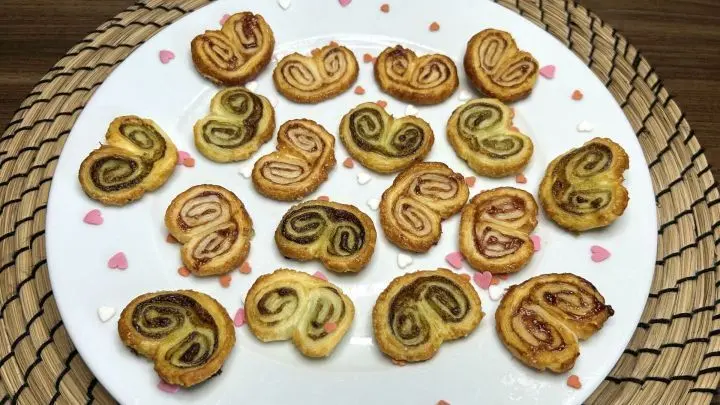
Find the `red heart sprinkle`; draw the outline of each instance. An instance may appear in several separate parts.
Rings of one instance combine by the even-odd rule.
[[[245,312],[244,308],[239,308],[236,313],[233,320],[235,327],[240,327],[244,325],[245,323]]]
[[[187,277],[190,275],[190,271],[184,266],[180,266],[177,271],[179,275],[183,277]]]
[[[357,86],[354,91],[355,94],[360,95],[361,95],[365,94],[365,89],[361,86]]]
[[[580,389],[582,385],[578,376],[573,374],[568,377],[567,381],[567,385],[575,389]]]
[[[232,277],[228,274],[226,274],[219,277],[219,281],[221,285],[223,288],[227,288],[230,286],[232,279]]]
[[[316,199],[319,201],[330,201],[330,198],[328,196],[322,195],[324,196],[320,196]]]
[[[576,89],[576,90],[573,91],[572,96],[571,95],[572,100],[578,101],[583,99],[584,95],[581,91]]]
[[[331,333],[337,329],[337,324],[334,322],[326,322],[323,327],[326,333]]]
[[[363,56],[363,60],[365,63],[369,63],[373,61],[374,59],[374,58],[371,54],[367,53],[366,52]]]
[[[387,102],[383,100],[380,100],[376,101],[376,104],[382,108],[385,108],[387,106]]]
[[[464,180],[468,187],[474,187],[474,186],[476,182],[476,177],[474,176],[467,176],[469,177],[465,177]]]
[[[123,252],[118,252],[109,259],[108,264],[109,269],[115,269],[124,270],[128,268],[128,262],[126,257]]]
[[[388,13],[390,10],[390,8],[388,4],[382,4],[380,8],[381,11],[385,13]]]
[[[439,30],[440,29],[440,25],[436,22],[434,22],[430,24],[429,29],[431,32],[435,32]]]
[[[526,184],[527,182],[527,178],[522,174],[517,174],[515,178],[517,184]]]
[[[90,211],[84,216],[83,221],[84,222],[91,225],[101,225],[103,222],[103,220],[100,209],[94,209]]]
[[[475,282],[479,287],[487,290],[492,283],[493,276],[491,272],[486,271],[484,272],[478,272],[474,274],[473,278]]]
[[[241,266],[239,270],[240,273],[244,274],[248,274],[250,273],[252,269],[249,262],[247,261],[245,261]]]
[[[354,166],[354,162],[352,158],[348,157],[343,162],[343,166],[347,168],[353,168]]]

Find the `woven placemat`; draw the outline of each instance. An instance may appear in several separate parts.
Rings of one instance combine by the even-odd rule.
[[[644,313],[631,342],[607,378],[586,402],[602,404],[709,403],[720,380],[720,317],[717,309],[718,299],[717,244],[720,237],[720,196],[703,151],[682,112],[647,61],[623,37],[587,9],[565,0],[495,0],[554,35],[582,59],[601,79],[623,109],[637,135],[649,167],[655,192],[659,227],[655,275]],[[0,403],[45,404],[49,403],[114,402],[84,363],[70,340],[58,312],[49,281],[44,246],[45,218],[49,188],[61,149],[80,111],[110,72],[139,45],[178,18],[206,4],[207,0],[148,1],[133,5],[105,23],[75,46],[43,77],[22,104],[0,138]]]

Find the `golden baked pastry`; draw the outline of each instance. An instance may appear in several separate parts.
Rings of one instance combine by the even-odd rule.
[[[286,257],[302,261],[319,259],[327,269],[338,272],[359,272],[370,260],[375,249],[376,233],[372,219],[354,206],[327,201],[312,200],[293,206],[283,217],[275,232],[275,241],[281,254]]]
[[[213,298],[205,294],[190,290],[164,291],[144,294],[133,299],[122,312],[118,322],[118,333],[123,343],[135,352],[153,361],[157,373],[161,379],[167,383],[188,387],[202,382],[218,374],[235,343],[235,332],[233,324],[225,308]]]
[[[502,187],[484,191],[472,198],[462,211],[459,240],[460,250],[471,267],[479,271],[488,271],[495,274],[513,273],[523,268],[532,257],[534,250],[529,234],[537,224],[537,205],[532,195],[523,190],[509,187]]]
[[[259,277],[248,291],[245,301],[245,314],[248,325],[253,334],[263,342],[291,340],[301,353],[309,357],[324,357],[329,356],[342,339],[352,324],[355,312],[353,303],[338,287],[329,282],[302,272],[286,269],[279,269],[271,273]]]
[[[414,252],[425,252],[438,242],[441,235],[441,222],[461,210],[468,198],[469,191],[462,175],[454,172],[443,163],[429,162],[421,162],[410,167],[398,175],[391,186],[383,193],[379,209],[381,225],[389,241],[399,247]]]
[[[285,122],[279,129],[277,151],[271,153],[262,157],[255,163],[252,173],[252,181],[257,191],[264,196],[277,200],[288,201],[301,199],[314,191],[326,180],[330,171],[335,165],[334,147],[335,141],[334,136],[328,133],[322,126],[311,120],[303,119],[296,119]]]
[[[268,99],[263,96],[253,93],[242,87],[234,87],[221,90],[212,98],[209,115],[199,120],[194,126],[194,138],[196,147],[205,157],[216,162],[227,162],[238,161],[247,159],[265,143],[271,139],[275,126],[275,117],[274,110]]]
[[[220,30],[210,30],[194,38],[191,43],[191,49],[192,59],[196,69],[202,76],[219,85],[236,86],[244,84],[255,78],[265,67],[271,59],[275,43],[273,32],[262,16],[248,12],[240,12],[229,17]]]
[[[174,170],[177,163],[177,149],[171,140],[155,122],[135,116],[119,116],[112,121],[106,133],[106,143],[90,153],[82,162],[78,174],[80,183],[87,196],[106,205],[120,206],[141,198],[146,192],[155,190],[165,183]]]
[[[368,102],[359,105],[348,112],[342,119],[339,131],[340,139],[352,157],[368,169],[381,173],[389,173],[404,169],[414,163],[423,159],[430,151],[434,142],[434,136],[431,126],[425,121],[415,116],[407,116],[396,119],[376,103]]]
[[[604,298],[590,282],[576,275],[565,273],[563,274],[547,274],[534,277],[520,284],[510,287],[502,299],[495,314],[497,332],[504,344],[515,357],[528,366],[543,371],[547,369],[558,374],[571,370],[579,354],[578,339],[586,340],[602,327],[607,319],[614,314],[612,307],[605,304]]]
[[[509,33],[494,29],[486,29],[476,34],[468,41],[464,61],[464,68],[473,85],[484,94],[497,99],[507,102],[518,100],[527,97],[531,92],[537,80],[539,65],[537,61],[530,53],[518,49],[514,39]]]
[[[349,89],[356,80],[358,75],[358,64],[354,54],[346,47],[335,44],[330,44],[318,50],[313,51],[312,55],[308,57],[297,53],[293,53],[282,58],[278,63],[273,72],[273,80],[278,91],[288,99],[300,103],[317,103],[334,97]]]
[[[512,112],[507,106],[495,99],[472,99],[455,109],[447,122],[447,138],[458,156],[467,162],[470,167],[480,175],[490,177],[502,177],[514,174],[520,173],[527,164],[532,156],[534,148],[533,143],[529,137],[512,128]]]
[[[415,362],[428,360],[436,354],[443,342],[465,337],[475,330],[483,317],[480,298],[468,279],[446,269],[440,268],[435,270],[418,271],[395,278],[379,296],[374,306],[372,315],[374,335],[381,351],[395,361]]]
[[[241,265],[248,256],[253,229],[252,221],[243,204],[236,195],[221,186],[204,184],[191,187],[173,199],[165,213],[165,224],[170,234],[183,245],[181,249],[181,256],[184,266],[192,273],[198,276],[206,276],[226,273]]]
[[[432,104],[437,104],[445,100],[455,92],[459,84],[456,66],[450,57],[440,54],[431,54],[418,57],[411,49],[405,48],[400,45],[389,47],[378,55],[374,68],[375,78],[381,90],[401,100],[412,103],[425,105]]]
[[[622,215],[629,201],[628,190],[622,185],[624,171],[629,168],[629,157],[620,145],[606,138],[594,138],[579,148],[575,148],[556,158],[549,165],[540,186],[539,194],[540,202],[548,216],[560,226],[568,230],[578,232],[609,225]]]

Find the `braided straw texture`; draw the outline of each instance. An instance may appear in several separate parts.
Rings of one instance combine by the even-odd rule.
[[[642,146],[655,189],[658,220],[658,248],[654,279],[643,316],[629,345],[609,375],[587,401],[592,404],[709,403],[720,380],[720,316],[717,309],[718,299],[717,242],[720,237],[720,196],[703,151],[681,110],[647,61],[620,34],[582,6],[563,0],[495,0],[554,35],[576,54],[601,79],[623,109]],[[55,167],[65,141],[80,111],[111,71],[139,45],[173,21],[206,4],[208,0],[151,0],[133,5],[99,27],[74,47],[41,79],[22,104],[0,138],[0,403],[44,404],[51,403],[110,403],[114,401],[91,373],[69,339],[55,303],[47,271],[44,234],[48,194]]]

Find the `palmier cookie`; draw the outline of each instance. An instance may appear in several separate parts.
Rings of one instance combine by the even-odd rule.
[[[271,139],[275,126],[275,117],[274,110],[267,98],[251,92],[243,87],[234,87],[221,90],[211,99],[210,114],[196,122],[194,126],[194,138],[196,147],[205,157],[216,162],[227,162],[238,161],[247,159],[265,143]]]
[[[356,80],[358,75],[358,64],[354,54],[346,47],[335,44],[331,44],[313,52],[309,57],[297,53],[293,53],[282,58],[278,63],[273,72],[273,80],[278,91],[288,99],[300,103],[317,103],[334,97],[349,89]]]
[[[374,251],[376,240],[376,232],[372,219],[353,206],[327,201],[312,200],[293,206],[283,217],[275,232],[275,241],[281,254],[286,257],[302,261],[319,259],[327,269],[338,272],[358,272],[369,262]]]
[[[241,265],[248,256],[253,229],[252,222],[243,204],[236,195],[221,186],[204,184],[193,186],[173,199],[165,213],[165,224],[170,234],[183,245],[181,249],[181,256],[184,266],[192,273],[198,276],[206,276],[226,273]]]
[[[196,69],[204,77],[217,84],[229,86],[236,86],[244,84],[255,78],[270,61],[274,48],[275,42],[272,30],[261,15],[248,12],[235,13],[227,19],[220,30],[211,30],[197,36],[192,40],[191,47],[192,59]]]
[[[532,140],[512,127],[512,111],[505,105],[496,99],[473,99],[455,109],[447,122],[447,136],[450,143],[459,157],[466,161],[471,168],[480,175],[490,177],[502,177],[519,173],[528,163],[532,156],[534,148]]]
[[[532,195],[523,190],[509,187],[501,187],[492,190],[484,191],[472,198],[469,204],[464,207],[462,213],[459,240],[460,250],[471,267],[479,271],[488,271],[495,274],[516,272],[525,266],[535,252],[529,234],[537,224],[537,205]]]
[[[118,333],[123,343],[133,351],[152,360],[158,375],[166,383],[188,387],[202,382],[219,373],[222,366],[235,344],[235,332],[233,324],[225,308],[213,298],[205,294],[190,290],[177,290],[143,294],[132,300],[123,310],[118,323]]]
[[[252,333],[263,342],[291,340],[301,353],[309,357],[328,357],[342,339],[352,324],[355,311],[352,301],[344,294],[340,288],[329,282],[302,272],[286,269],[279,269],[272,273],[264,275],[258,278],[248,292],[245,301],[245,314],[248,325]]]
[[[301,199],[314,191],[327,179],[329,171],[335,166],[334,146],[335,140],[334,136],[328,133],[322,126],[311,120],[303,119],[296,119],[285,122],[279,129],[277,150],[260,158],[255,164],[252,173],[252,181],[257,191],[264,196],[277,200],[288,201]]]
[[[445,100],[455,92],[459,84],[456,66],[450,58],[441,54],[431,54],[419,57],[410,49],[398,45],[394,47],[388,47],[378,55],[374,68],[375,78],[381,90],[401,100],[412,103],[425,105],[432,104],[437,104]]]
[[[587,339],[600,329],[614,312],[611,306],[605,304],[604,298],[590,282],[576,275],[566,273],[562,274],[546,274],[534,277],[518,285],[514,285],[508,289],[495,313],[496,329],[500,338],[512,355],[526,365],[541,371],[548,370],[557,373],[563,373],[573,368],[575,361],[579,355],[578,339],[583,340]]]
[[[377,104],[369,102],[359,105],[348,112],[342,119],[339,130],[340,138],[350,155],[368,169],[381,173],[389,173],[404,169],[414,163],[423,159],[430,151],[434,142],[434,134],[429,124],[420,118],[413,116],[407,116],[396,119]]]
[[[554,159],[549,165],[540,186],[539,196],[541,204],[549,217],[560,226],[568,230],[579,232],[609,225],[622,215],[629,201],[628,190],[622,185],[624,172],[629,168],[629,157],[620,145],[606,138],[595,138],[578,148],[574,149]]]
[[[372,313],[373,327],[375,338],[381,351],[395,361],[412,362],[424,361],[433,357],[439,349],[443,342],[458,339],[466,336],[476,329],[484,315],[478,294],[468,280],[460,275],[446,269],[441,268],[431,271],[418,271],[395,278],[377,299]]]
[[[390,242],[403,249],[415,252],[425,252],[438,242],[442,232],[440,222],[460,211],[468,199],[469,191],[462,175],[454,172],[443,163],[425,162],[413,165],[397,176],[393,183],[382,195],[380,206],[380,221],[386,236]]]
[[[136,116],[120,116],[112,121],[106,133],[106,143],[90,153],[82,162],[78,175],[81,186],[87,196],[106,205],[120,206],[139,199],[147,192],[155,190],[164,184],[172,173],[177,163],[177,149],[171,140],[156,123],[149,119],[143,119]]]
[[[507,102],[518,100],[527,97],[531,92],[537,80],[539,69],[538,61],[529,53],[519,50],[512,36],[508,32],[492,29],[487,29],[476,34],[468,41],[464,61],[464,68],[469,78],[476,88],[486,95]]]

